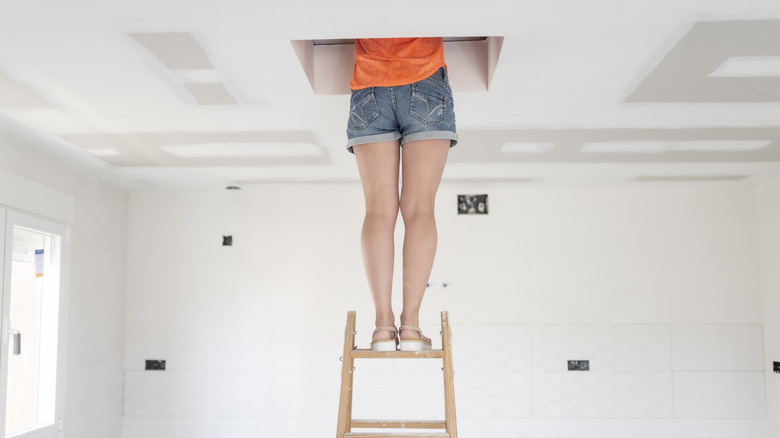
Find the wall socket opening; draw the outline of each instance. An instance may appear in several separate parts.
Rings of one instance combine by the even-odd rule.
[[[780,362],[776,361],[774,361],[773,364],[773,372],[776,373],[780,373]]]
[[[589,364],[589,360],[568,360],[568,371],[589,371],[590,369]]]
[[[146,360],[145,369],[146,370],[165,370],[166,366],[166,361],[164,360]]]

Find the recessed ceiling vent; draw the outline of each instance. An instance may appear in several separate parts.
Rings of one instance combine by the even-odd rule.
[[[354,39],[321,39],[319,40],[292,40],[292,45],[305,72],[315,94],[327,95],[350,94],[349,84],[354,62]],[[452,37],[444,38],[445,58],[447,63],[450,80],[454,91],[487,91],[493,78],[503,42],[503,37]]]

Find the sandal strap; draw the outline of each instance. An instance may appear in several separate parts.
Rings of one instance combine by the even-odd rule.
[[[417,326],[411,325],[401,325],[399,328],[399,332],[403,330],[409,330],[416,331],[418,332],[420,336],[420,340],[422,340],[423,336],[421,329]]]
[[[392,331],[395,335],[398,331],[398,329],[394,326],[377,326],[373,333],[374,334],[375,334],[380,331]]]

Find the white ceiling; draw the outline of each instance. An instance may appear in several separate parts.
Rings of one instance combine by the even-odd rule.
[[[553,0],[530,2],[504,0],[421,2],[202,0],[195,2],[168,0],[72,0],[65,2],[14,0],[0,3],[0,130],[129,190],[222,188],[231,184],[246,187],[275,182],[341,182],[358,180],[353,156],[345,152],[348,95],[315,95],[297,41],[401,36],[504,37],[494,72],[482,90],[469,91],[458,43],[447,43],[461,141],[452,151],[444,183],[551,185],[630,184],[752,184],[780,176],[780,3],[776,0]],[[323,74],[334,73],[350,60],[331,56]]]

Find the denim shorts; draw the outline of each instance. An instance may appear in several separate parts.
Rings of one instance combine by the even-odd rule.
[[[389,87],[372,87],[352,91],[347,132],[348,141],[347,148],[349,152],[354,153],[353,146],[363,144],[400,140],[401,145],[413,141],[435,139],[444,139],[451,140],[451,147],[457,143],[453,97],[445,68],[443,67],[429,77],[408,85]]]

